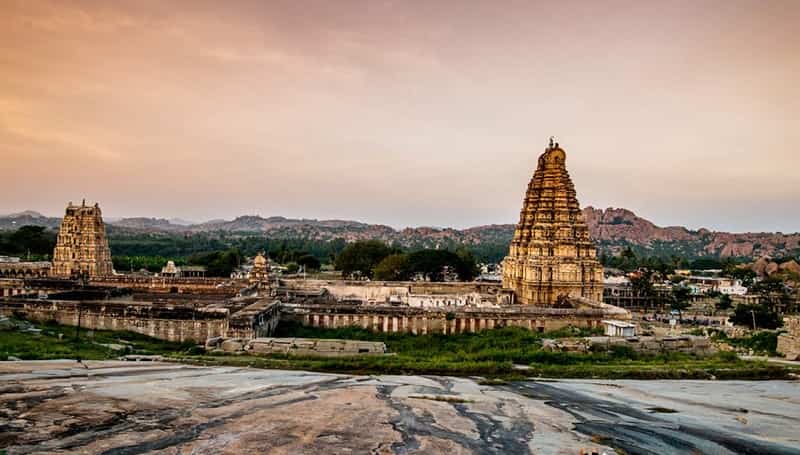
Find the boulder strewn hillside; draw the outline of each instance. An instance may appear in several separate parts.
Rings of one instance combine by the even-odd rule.
[[[399,230],[388,226],[345,220],[293,219],[277,216],[265,218],[255,215],[248,215],[229,220],[215,220],[197,224],[184,225],[157,218],[125,218],[108,223],[112,233],[171,233],[180,234],[203,233],[213,235],[220,232],[258,234],[273,238],[302,238],[314,240],[344,239],[349,242],[360,240],[376,239],[409,247],[444,247],[461,244],[475,246],[508,244],[513,236],[514,224],[497,224],[461,229],[425,227],[411,227]],[[592,235],[603,253],[614,254],[629,246],[643,253],[665,256],[676,255],[687,257],[707,256],[724,257],[732,256],[757,258],[764,256],[780,257],[800,255],[800,234],[764,233],[731,233],[710,231],[705,229],[693,230],[678,226],[660,227],[628,210],[621,208],[598,209],[587,206],[583,211]],[[35,212],[25,212],[0,217],[0,230],[12,230],[24,225],[36,225],[57,229],[61,219],[47,217]]]
[[[634,245],[646,248],[658,253],[669,253],[670,248],[677,254],[688,256],[752,257],[797,255],[800,251],[800,233],[791,234],[775,233],[738,233],[716,232],[705,229],[694,231],[678,226],[660,227],[626,209],[609,208],[604,210],[587,207],[583,211],[589,225],[593,238],[613,251],[615,246],[620,247]]]

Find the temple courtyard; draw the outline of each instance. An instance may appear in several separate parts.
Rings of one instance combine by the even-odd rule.
[[[80,364],[68,360],[3,362],[0,366],[0,447],[9,454],[46,453],[125,454],[154,453],[182,454],[199,453],[331,453],[346,454],[481,453],[493,454],[542,453],[705,453],[800,454],[800,384],[789,381],[664,381],[553,380],[487,383],[475,379],[428,376],[359,376],[229,367],[207,367],[157,362],[89,361]]]

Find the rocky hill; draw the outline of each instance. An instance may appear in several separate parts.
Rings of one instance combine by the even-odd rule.
[[[60,226],[61,218],[47,217],[37,212],[28,210],[23,212],[5,215],[0,216],[0,230],[14,230],[22,226],[28,225],[41,226],[53,229],[56,229]]]
[[[660,227],[626,209],[610,208],[604,210],[587,207],[583,211],[589,225],[592,235],[604,249],[614,251],[629,246],[636,246],[657,254],[676,254],[684,256],[748,257],[777,256],[795,256],[800,254],[800,233],[787,234],[779,233],[739,233],[717,232],[705,229],[693,230],[678,226]]]
[[[292,219],[278,216],[265,218],[248,214],[231,220],[215,220],[197,224],[178,224],[167,219],[149,218],[125,218],[108,222],[110,234],[141,233],[154,233],[187,235],[201,233],[212,236],[221,233],[237,233],[241,235],[261,235],[272,238],[299,238],[322,241],[340,239],[350,242],[360,240],[375,239],[408,247],[444,247],[457,245],[484,246],[508,245],[513,235],[514,224],[495,224],[464,229],[421,227],[412,227],[398,230],[388,226],[343,220]],[[678,226],[660,227],[626,209],[620,208],[597,209],[587,206],[583,211],[591,232],[602,252],[613,255],[629,247],[642,254],[652,254],[664,256],[677,255],[685,257],[711,256],[728,257],[797,256],[800,252],[800,234],[766,233],[736,233],[716,232],[704,229],[692,230]],[[0,217],[0,230],[10,230],[25,225],[37,225],[57,229],[61,219],[48,217],[30,211]]]

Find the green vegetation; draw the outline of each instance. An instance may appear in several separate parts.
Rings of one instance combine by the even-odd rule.
[[[112,256],[113,265],[115,270],[120,271],[137,271],[143,269],[153,273],[160,272],[168,260],[173,260],[177,266],[186,265],[186,259],[172,259],[161,256]]]
[[[775,329],[783,325],[782,319],[775,309],[765,304],[741,304],[736,306],[733,314],[728,318],[733,324],[752,328]]]
[[[352,339],[385,342],[391,354],[382,356],[324,357],[275,355],[267,356],[223,354],[205,354],[191,343],[172,343],[129,332],[91,331],[81,328],[79,338],[75,338],[76,328],[52,323],[30,323],[13,319],[14,327],[5,326],[0,332],[0,360],[15,357],[26,360],[41,359],[76,358],[99,360],[112,359],[125,354],[160,354],[180,361],[210,365],[228,365],[360,374],[426,374],[518,379],[528,376],[560,378],[610,378],[671,379],[687,378],[748,379],[785,378],[792,370],[787,367],[758,362],[740,360],[733,353],[721,353],[711,357],[699,358],[687,354],[673,353],[654,356],[639,354],[627,348],[618,348],[608,352],[595,352],[584,354],[545,351],[541,347],[543,339],[593,335],[597,332],[570,328],[544,334],[517,328],[503,328],[471,334],[443,335],[439,334],[419,335],[374,333],[359,328],[319,329],[286,322],[280,324],[276,336]],[[766,336],[752,339],[753,346],[765,345],[774,341]],[[23,329],[29,325],[42,331],[35,334]],[[527,370],[516,370],[514,364],[528,366]]]
[[[400,252],[396,249],[391,248],[382,242],[374,240],[353,243],[344,248],[340,254],[336,257],[334,264],[335,268],[340,271],[344,277],[360,277],[373,278],[373,269],[387,257]]]
[[[6,321],[0,329],[0,360],[7,360],[10,356],[25,360],[70,359],[100,360],[113,359],[125,354],[164,355],[190,351],[194,344],[167,342],[132,332],[76,329],[76,327],[61,325],[55,322],[37,323],[14,318]],[[35,330],[26,332],[26,328]]]
[[[732,338],[728,337],[726,333],[720,330],[714,330],[711,334],[711,338],[715,341],[726,343],[736,347],[751,350],[757,355],[779,356],[777,350],[777,339],[780,332],[774,331],[759,331],[747,337]]]
[[[679,319],[683,320],[682,319],[683,311],[690,307],[690,303],[691,291],[689,288],[682,286],[675,286],[672,290],[672,301],[670,305],[672,310],[677,310],[679,313]]]
[[[15,231],[0,232],[0,255],[6,255],[26,257],[29,255],[32,260],[48,260],[55,246],[56,234],[52,231],[48,231],[45,227],[37,226],[23,226]]]
[[[717,310],[727,310],[731,309],[733,305],[733,301],[730,295],[724,294],[720,294],[718,303],[715,305]]]
[[[209,253],[197,254],[189,257],[187,262],[192,265],[206,266],[206,276],[219,277],[228,277],[243,261],[243,257],[240,251],[236,247],[222,252],[218,251]]]
[[[375,333],[359,328],[322,329],[302,326],[296,323],[284,322],[278,326],[276,336],[289,337],[350,339],[385,342],[392,355],[376,356],[324,358],[277,355],[268,356],[206,355],[188,357],[189,361],[206,364],[248,365],[253,367],[295,369],[360,374],[427,374],[487,377],[491,378],[520,379],[522,375],[559,378],[610,378],[669,379],[691,378],[698,379],[754,379],[785,378],[790,370],[782,366],[769,365],[764,362],[743,361],[730,352],[704,358],[678,353],[655,355],[642,355],[628,348],[617,348],[607,352],[595,352],[584,354],[546,351],[542,349],[542,339],[587,336],[597,332],[570,328],[544,334],[517,328],[504,328],[480,332],[451,335],[432,334],[428,335],[390,334]],[[526,366],[527,370],[516,370],[514,364]]]
[[[379,241],[362,241],[348,245],[336,259],[335,264],[336,269],[341,271],[343,277],[359,277],[374,278],[380,280],[407,280],[417,275],[421,276],[430,281],[444,281],[446,269],[453,272],[463,281],[471,281],[477,274],[477,269],[475,257],[469,250],[461,248],[454,252],[443,249],[426,249],[405,253],[396,248],[390,247]]]
[[[409,273],[410,267],[408,254],[395,253],[386,257],[374,267],[373,272],[375,280],[390,281],[404,281],[410,278]]]

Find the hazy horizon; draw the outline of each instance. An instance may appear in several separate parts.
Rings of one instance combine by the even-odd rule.
[[[567,153],[567,164],[582,206],[626,208],[658,225],[733,232],[800,232],[800,178],[794,158],[800,148],[800,56],[796,42],[800,1],[559,2],[383,1],[240,1],[233,6],[211,1],[75,1],[5,1],[0,19],[0,157],[4,191],[0,192],[0,214],[31,210],[60,217],[67,202],[98,201],[106,218],[143,216],[201,221],[253,214],[294,218],[343,219],[400,227],[415,226],[463,227],[516,223],[526,187],[549,136],[555,135]]]
[[[237,218],[247,216],[256,216],[266,219],[274,217],[279,217],[296,220],[322,221],[338,221],[361,222],[367,224],[388,226],[396,230],[401,230],[405,228],[412,228],[455,229],[460,230],[485,226],[498,225],[515,225],[518,220],[506,222],[487,223],[478,225],[462,226],[450,226],[425,224],[411,225],[392,225],[387,223],[366,221],[359,219],[331,218],[322,218],[311,216],[288,217],[280,214],[271,214],[245,213],[229,218],[215,218],[196,220],[190,220],[179,217],[139,215],[125,216],[109,216],[104,212],[103,217],[104,221],[112,224],[124,219],[133,219],[140,218],[165,220],[177,225],[197,225],[217,221],[232,221]],[[697,231],[701,229],[707,229],[714,232],[726,232],[734,234],[761,233],[800,234],[800,231],[724,231],[702,226],[689,226],[677,224],[660,224],[653,222],[659,228],[678,227],[683,227],[691,231]],[[42,213],[34,210],[37,214],[52,218],[61,218],[64,213],[56,214]],[[19,215],[29,210],[18,212],[0,212],[0,216],[8,216]],[[626,209],[622,207],[595,207],[591,208],[604,210],[611,209]],[[86,201],[87,206],[95,201]],[[80,204],[80,202],[70,201],[74,204]],[[586,209],[591,206],[582,206]],[[648,221],[654,221],[644,218]],[[639,216],[635,211],[635,215]]]

